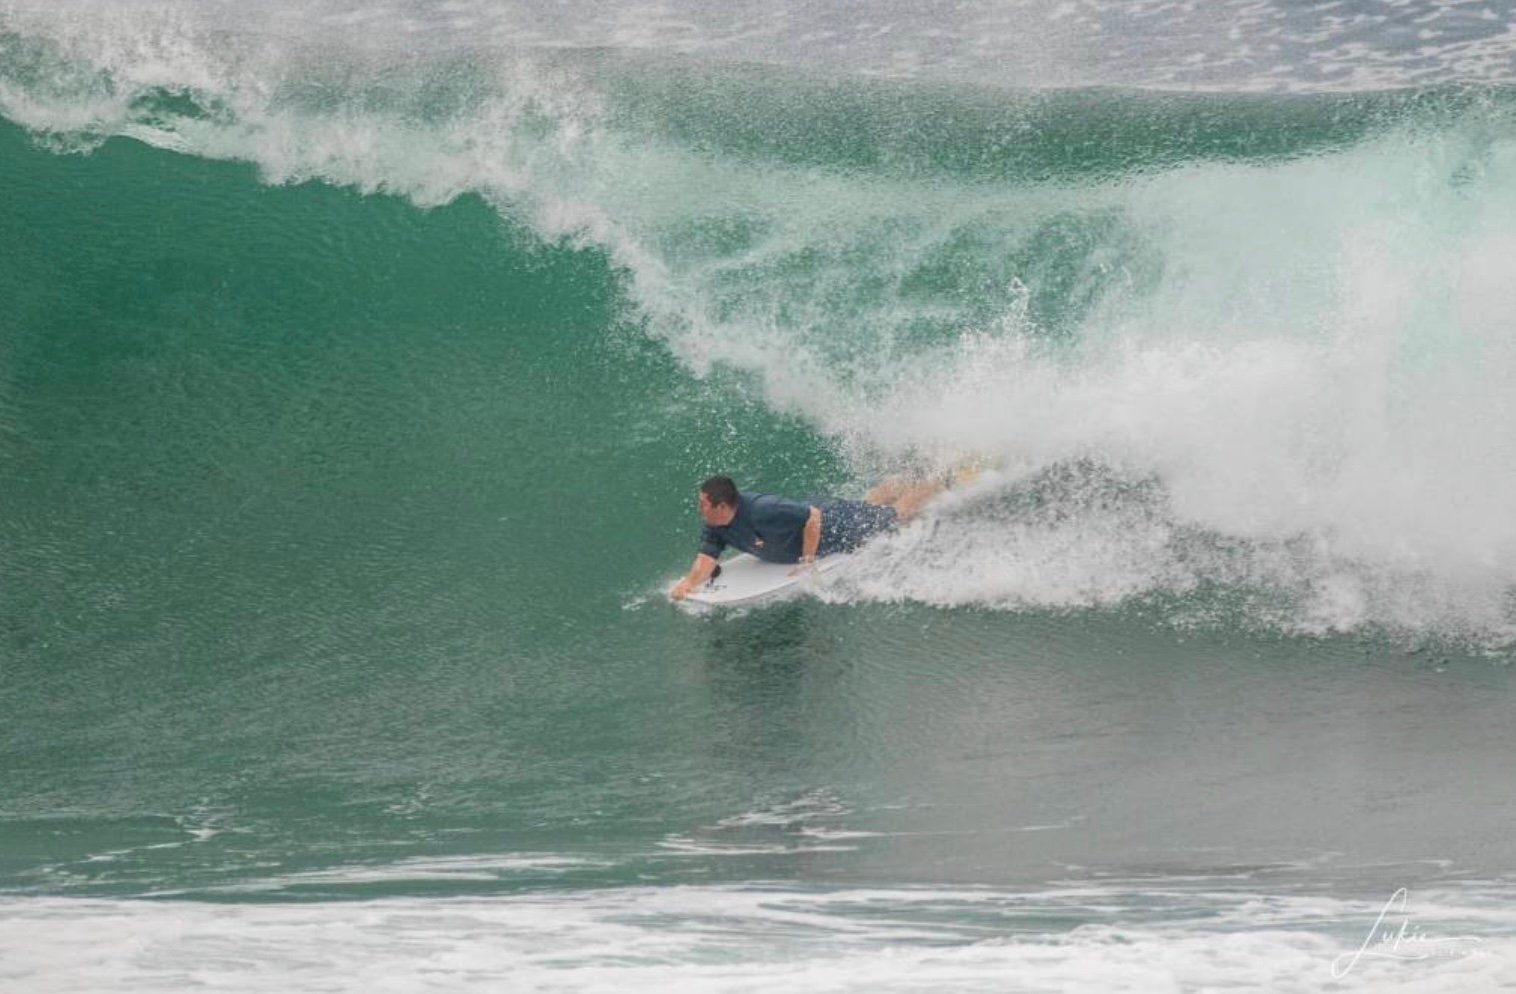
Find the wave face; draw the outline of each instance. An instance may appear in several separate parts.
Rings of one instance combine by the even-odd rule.
[[[228,321],[221,350],[260,334],[267,364],[235,381],[267,427],[290,396],[290,376],[320,383],[326,369],[363,353],[376,377],[447,364],[461,340],[526,299],[541,303],[511,345],[543,363],[571,365],[616,340],[636,374],[593,382],[576,410],[615,447],[681,471],[723,459],[738,474],[855,487],[889,470],[940,469],[969,457],[993,466],[978,485],[951,501],[929,536],[911,531],[878,546],[835,596],[1008,610],[1141,606],[1177,620],[1295,632],[1352,631],[1505,646],[1516,632],[1516,123],[1509,32],[1452,7],[1427,23],[1391,13],[1371,24],[1261,5],[1175,15],[1160,32],[1145,5],[969,5],[927,35],[917,18],[895,10],[850,34],[810,8],[742,5],[715,24],[699,7],[615,15],[565,7],[561,20],[527,19],[525,8],[448,4],[447,14],[406,4],[0,6],[0,114],[30,134],[4,139],[32,188],[65,203],[81,159],[111,154],[131,164],[102,179],[124,242],[192,236],[182,217],[197,197],[244,211],[216,221],[280,258],[198,268],[145,250],[136,263],[153,277],[121,291],[120,307],[157,313],[185,304],[209,279],[266,303],[210,319]],[[0,263],[18,306],[2,356],[11,369],[0,392],[0,422],[15,467],[40,424],[58,423],[71,400],[30,387],[45,361],[80,374],[113,346],[104,341],[52,354],[37,316],[56,303],[60,260],[92,252],[101,235],[82,200],[43,223],[13,211],[12,233],[48,230]],[[316,300],[382,326],[391,305],[425,328],[402,349],[355,337],[326,351],[267,329],[298,324]],[[374,275],[396,245],[421,242],[438,266],[405,295]],[[572,430],[542,429],[527,457],[547,505],[558,487],[583,484],[551,463]],[[499,414],[486,380],[439,376],[405,394],[412,409],[437,390],[460,411],[474,401]],[[386,196],[314,209],[302,183],[393,196],[435,213],[398,213]],[[674,440],[695,408],[731,423],[695,458]],[[151,358],[194,378],[192,341],[157,341]],[[179,161],[202,161],[198,190],[163,188]],[[276,202],[237,171],[208,163],[251,163],[264,187],[298,187]],[[236,416],[207,400],[184,417]],[[344,411],[320,423],[343,446]],[[644,575],[668,556],[639,545]],[[674,366],[628,339],[656,342]]]

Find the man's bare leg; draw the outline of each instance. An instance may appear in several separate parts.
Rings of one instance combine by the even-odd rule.
[[[970,463],[960,465],[940,479],[924,480],[903,476],[886,479],[869,491],[864,498],[867,503],[893,506],[902,524],[916,516],[926,504],[952,486],[966,486],[979,476],[980,466]]]
[[[898,477],[888,478],[869,490],[864,498],[864,502],[880,505],[893,505],[897,498],[915,483],[909,477]]]
[[[896,510],[899,521],[903,524],[915,517],[928,502],[945,491],[947,486],[945,481],[918,481],[907,485],[889,504]]]

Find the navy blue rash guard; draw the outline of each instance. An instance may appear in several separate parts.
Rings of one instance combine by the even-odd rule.
[[[894,528],[897,513],[889,507],[833,498],[823,498],[797,502],[771,495],[739,492],[736,512],[731,522],[723,526],[705,525],[699,552],[717,559],[728,545],[770,562],[798,563],[802,555],[804,529],[812,506],[818,507],[822,516],[822,533],[817,555],[822,556],[851,550],[876,533]]]

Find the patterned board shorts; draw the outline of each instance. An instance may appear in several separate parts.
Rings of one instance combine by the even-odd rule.
[[[822,513],[822,533],[817,556],[853,551],[875,535],[894,530],[898,523],[897,513],[893,507],[852,500],[832,499],[819,505]]]

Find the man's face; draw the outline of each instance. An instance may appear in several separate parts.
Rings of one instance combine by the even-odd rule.
[[[713,505],[705,492],[699,491],[697,497],[698,509],[703,522],[713,526],[723,526],[730,523],[735,514],[735,507],[726,505]]]

